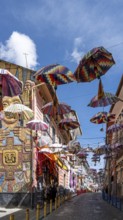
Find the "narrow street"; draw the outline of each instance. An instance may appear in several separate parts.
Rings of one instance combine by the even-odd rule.
[[[42,219],[49,220],[75,220],[119,220],[123,219],[123,206],[121,211],[113,206],[102,199],[101,193],[86,193],[78,196],[73,197],[72,199],[67,201],[54,211],[50,214],[48,214],[44,219],[43,214],[43,208],[41,211],[41,215],[40,220]],[[21,219],[26,220],[25,213],[25,209],[21,210],[20,210],[13,213],[14,215],[14,220],[19,220]],[[30,211],[30,215],[29,220],[36,220],[36,210],[34,209]],[[1,217],[0,218],[0,219],[5,220],[9,220],[9,218],[10,214],[5,213],[8,214]]]
[[[123,212],[107,203],[107,202],[102,200],[101,193],[85,193],[87,194],[82,194],[78,196],[67,202],[50,215],[45,218],[47,220],[58,220],[56,219],[63,220],[106,220],[119,220],[123,219]]]

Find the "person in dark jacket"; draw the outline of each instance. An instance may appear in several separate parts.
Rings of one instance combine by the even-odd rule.
[[[55,202],[56,195],[57,193],[57,189],[54,183],[51,187],[51,197],[53,202]]]

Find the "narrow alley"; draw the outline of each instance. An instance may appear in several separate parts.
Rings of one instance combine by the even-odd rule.
[[[123,211],[121,211],[113,206],[102,199],[102,197],[101,193],[85,193],[87,194],[82,194],[76,197],[75,197],[67,202],[62,206],[54,212],[45,218],[47,220],[58,220],[56,219],[63,220],[87,220],[119,220],[123,219]]]

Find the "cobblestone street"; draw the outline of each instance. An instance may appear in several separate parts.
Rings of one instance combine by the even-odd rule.
[[[119,220],[123,219],[123,211],[121,211],[102,199],[101,193],[85,193],[78,196],[73,197],[72,199],[67,201],[54,211],[50,214],[48,214],[44,219],[43,216],[43,208],[41,211],[41,215],[40,220],[42,219],[51,220],[77,220]],[[19,220],[21,219],[26,220],[25,213],[25,209],[17,211],[15,208],[15,213],[13,209],[14,215],[14,220]],[[36,210],[34,209],[30,211],[30,220],[35,220],[36,218]],[[6,211],[6,216],[1,217],[2,220],[9,220],[9,213],[7,214],[7,209]]]
[[[118,209],[112,206],[108,203],[106,201],[102,200],[101,193],[85,193],[87,194],[82,194],[78,196],[67,202],[62,206],[50,215],[45,218],[47,220],[58,220],[56,219],[65,220],[81,220],[79,219],[88,220],[119,220],[123,219],[123,211],[121,211]]]

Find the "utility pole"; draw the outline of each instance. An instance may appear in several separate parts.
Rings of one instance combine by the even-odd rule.
[[[26,68],[28,68],[27,56],[30,54],[27,53],[23,53],[25,56],[26,64]]]

